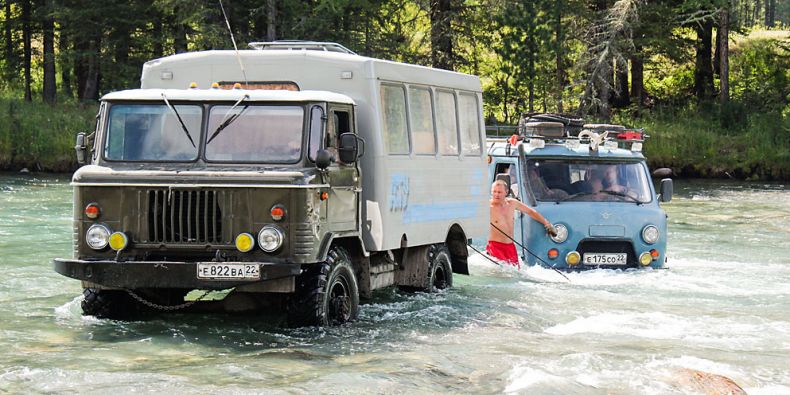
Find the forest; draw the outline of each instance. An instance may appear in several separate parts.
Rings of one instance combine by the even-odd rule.
[[[790,2],[779,0],[557,0],[263,0],[259,1],[111,0],[96,3],[82,0],[3,0],[2,7],[0,106],[0,170],[68,171],[75,167],[72,147],[75,133],[93,128],[97,99],[107,92],[138,87],[143,62],[180,52],[214,49],[246,49],[251,41],[306,40],[337,42],[364,56],[401,61],[478,75],[483,82],[486,125],[513,125],[525,113],[552,112],[584,115],[587,119],[644,127],[651,138],[644,146],[652,166],[669,166],[681,177],[722,177],[770,180],[790,180]]]

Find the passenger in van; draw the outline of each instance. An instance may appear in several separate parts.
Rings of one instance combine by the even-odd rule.
[[[536,167],[529,167],[529,177],[532,190],[535,195],[536,199],[543,200],[553,200],[562,199],[570,195],[562,189],[556,188],[550,188],[546,185],[545,181],[538,172]]]
[[[590,190],[591,193],[595,194],[604,191],[608,191],[618,193],[626,193],[628,189],[624,186],[618,184],[617,169],[615,165],[608,165],[603,167],[598,167],[593,170],[588,181]]]
[[[555,235],[556,233],[552,224],[538,212],[515,199],[507,197],[507,183],[502,180],[497,180],[492,184],[490,206],[490,229],[486,253],[492,257],[518,267],[520,266],[513,238],[514,234],[514,214],[516,210],[523,212],[542,224],[549,234]]]

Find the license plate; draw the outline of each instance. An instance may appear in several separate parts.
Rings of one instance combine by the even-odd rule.
[[[237,280],[256,280],[260,279],[260,272],[258,264],[243,264],[235,263],[231,264],[221,263],[197,263],[197,278],[209,280],[226,280],[230,279]]]
[[[583,255],[583,263],[586,265],[627,265],[627,253],[587,253]]]

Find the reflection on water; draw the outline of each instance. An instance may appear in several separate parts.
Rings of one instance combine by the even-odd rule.
[[[50,259],[70,255],[71,192],[66,177],[0,176],[0,342],[0,393],[114,393],[137,392],[208,393],[551,393],[578,394],[689,393],[682,376],[685,367],[728,376],[752,394],[790,393],[790,257],[790,192],[784,185],[707,182],[676,182],[676,198],[666,206],[670,223],[668,270],[594,271],[568,274],[570,282],[549,269],[530,267],[518,271],[500,268],[475,255],[470,260],[472,276],[455,276],[456,287],[440,294],[403,294],[390,290],[381,291],[361,308],[359,321],[342,327],[287,329],[255,316],[177,314],[157,317],[144,322],[117,322],[80,315],[80,284],[52,272]]]

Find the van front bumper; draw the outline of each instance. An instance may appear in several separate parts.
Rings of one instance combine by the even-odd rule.
[[[239,279],[226,279],[216,280],[198,279],[197,274],[198,264],[202,262],[142,261],[133,261],[121,262],[109,260],[101,260],[93,261],[55,258],[53,262],[54,270],[64,276],[97,284],[108,287],[133,289],[146,288],[178,288],[201,289],[223,289],[298,276],[301,272],[301,264],[293,264],[250,262],[204,262],[208,263],[239,264],[255,264],[259,266],[260,278],[243,280]]]

